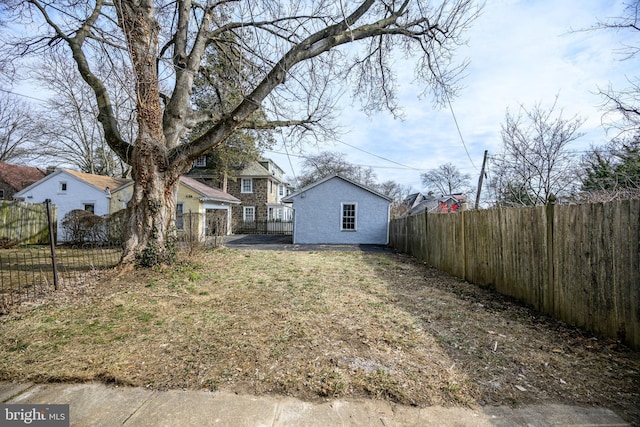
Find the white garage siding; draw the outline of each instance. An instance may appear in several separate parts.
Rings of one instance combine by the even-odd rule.
[[[293,243],[298,244],[388,244],[388,232],[390,199],[357,183],[336,175],[313,184],[288,197],[293,203],[294,213],[294,222]],[[346,206],[347,219],[343,224],[343,212]],[[351,217],[355,205],[355,228]]]

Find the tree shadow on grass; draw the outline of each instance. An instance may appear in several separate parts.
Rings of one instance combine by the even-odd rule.
[[[450,357],[458,371],[469,379],[479,405],[564,404],[598,406],[613,409],[628,422],[640,426],[640,353],[634,352],[614,341],[596,336],[546,316],[510,298],[431,268],[408,255],[394,253],[389,255],[364,257],[378,276],[387,284],[389,291],[388,302],[415,316],[425,334],[432,335],[440,348]]]

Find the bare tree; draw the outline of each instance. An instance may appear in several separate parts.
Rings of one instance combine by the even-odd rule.
[[[6,13],[15,22],[34,28],[46,28],[47,32],[9,41],[22,54],[40,54],[52,47],[65,46],[71,54],[83,79],[93,89],[106,141],[112,150],[132,167],[133,195],[128,205],[127,235],[123,262],[138,260],[140,264],[149,265],[173,258],[171,244],[174,237],[175,197],[179,177],[190,169],[193,159],[220,144],[238,129],[287,127],[300,130],[301,135],[318,128],[317,117],[323,118],[333,103],[331,97],[345,81],[354,83],[355,92],[364,102],[365,107],[395,109],[392,52],[398,50],[417,60],[417,76],[438,96],[451,95],[461,68],[452,63],[453,52],[463,41],[462,34],[479,12],[472,0],[444,0],[434,3],[415,0],[392,2],[375,0],[345,1],[230,0],[194,2],[190,0],[145,0],[106,2],[102,0],[61,0],[57,2],[2,0]],[[207,46],[228,44],[242,52],[252,71],[236,78],[242,97],[222,112],[192,110],[190,99],[194,78],[200,67]],[[123,134],[106,81],[96,72],[97,64],[106,62],[109,54],[118,50],[127,52],[135,83],[137,135],[130,141]],[[192,141],[187,137],[195,125],[211,121],[210,129]],[[265,119],[254,116],[261,106],[265,110]]]
[[[500,203],[510,205],[534,205],[545,204],[552,193],[557,197],[570,194],[574,189],[573,185],[576,181],[574,157],[568,149],[568,145],[583,135],[578,130],[585,120],[577,116],[565,120],[561,110],[556,113],[558,97],[547,110],[539,103],[530,109],[521,106],[517,115],[514,115],[507,110],[502,128],[503,153],[493,159],[491,187],[496,193],[497,199]]]
[[[467,194],[473,191],[471,184],[471,176],[460,172],[456,165],[452,163],[446,163],[421,175],[423,185],[425,186],[427,191],[438,193],[442,195],[448,195],[458,193],[462,193]]]
[[[377,184],[376,175],[372,168],[368,168],[356,165],[349,162],[345,159],[345,155],[341,153],[325,151],[314,155],[310,155],[306,156],[302,164],[303,169],[301,174],[298,178],[298,186],[302,188],[307,186],[324,178],[337,174],[362,184],[374,188]]]
[[[126,177],[130,167],[116,155],[106,142],[98,117],[99,113],[93,92],[82,80],[72,59],[58,52],[54,52],[42,58],[32,69],[35,79],[54,94],[46,104],[46,123],[43,127],[49,154],[52,158],[63,163],[72,165],[84,172],[95,174],[122,177]],[[133,136],[135,127],[133,112],[135,105],[133,98],[122,92],[123,87],[113,82],[109,89],[122,91],[114,93],[114,113],[119,119],[120,126],[129,137]],[[111,73],[105,77],[106,82],[118,75],[118,79],[126,79],[126,69],[110,65]]]
[[[628,134],[635,136],[640,125],[640,78],[636,76],[626,76],[629,84],[626,88],[616,88],[610,85],[606,88],[599,88],[599,92],[603,99],[602,108],[606,111],[605,116],[613,116],[613,126],[619,129],[618,137]],[[624,3],[624,12],[622,16],[608,18],[600,21],[588,30],[608,30],[623,33],[630,33],[636,37],[640,36],[640,1],[635,0]],[[617,50],[620,55],[621,60],[628,60],[636,57],[640,51],[640,42],[633,44],[623,44]]]
[[[399,217],[407,211],[408,206],[402,202],[413,192],[411,186],[400,184],[392,180],[388,180],[374,186],[376,190],[392,199],[390,212],[391,218],[395,218]]]
[[[36,148],[41,140],[42,130],[38,123],[35,111],[28,103],[20,99],[5,92],[0,92],[0,162],[11,162],[26,163],[40,157],[42,150]]]

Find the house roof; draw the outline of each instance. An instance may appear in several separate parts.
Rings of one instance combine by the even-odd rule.
[[[271,165],[273,169],[275,169],[278,174],[278,176],[282,176],[285,173],[283,169],[272,160],[268,158],[262,157],[258,158],[258,162],[262,164],[266,163]],[[269,170],[268,166],[266,168]]]
[[[257,161],[251,161],[247,166],[238,173],[238,177],[270,177],[274,175],[270,172],[263,166]]]
[[[425,199],[416,204],[407,212],[403,216],[415,215],[426,211],[430,211],[437,208],[438,204],[437,199],[433,198]]]
[[[180,176],[180,183],[185,186],[196,192],[201,196],[199,200],[206,201],[217,201],[237,204],[242,202],[235,197],[223,191],[205,184],[192,178],[184,176]],[[113,191],[118,191],[133,184],[133,181],[130,180],[119,187]]]
[[[67,169],[60,169],[63,171],[95,187],[101,190],[105,190],[107,187],[111,190],[115,189],[131,181],[130,179],[109,177],[109,176],[98,175],[80,172]]]
[[[236,175],[240,178],[271,178],[279,182],[283,182],[282,178],[270,171],[261,164],[260,161],[265,162],[270,162],[279,169],[281,169],[271,161],[267,159],[262,159],[259,161],[252,161],[243,169]]]
[[[225,202],[234,203],[240,203],[241,201],[235,197],[223,191],[205,184],[192,178],[183,176],[179,179],[181,183],[202,195],[201,201],[202,200],[221,201]]]
[[[0,163],[0,179],[17,191],[19,191],[23,189],[46,176],[46,172],[39,168],[17,165],[1,162]]]
[[[439,202],[446,202],[450,200],[457,201],[462,201],[462,202],[466,201],[466,196],[463,194],[450,194],[448,195],[444,195],[439,198],[438,199]]]
[[[429,212],[436,212],[440,210],[439,203],[446,203],[450,201],[459,202],[464,202],[466,199],[465,195],[461,194],[451,194],[449,195],[443,195],[439,197],[428,196],[415,205],[407,212],[401,217],[404,217],[419,214],[426,211]]]
[[[346,182],[358,187],[390,202],[393,199],[368,187],[362,184],[352,180],[344,177],[338,174],[334,174],[317,181],[282,199],[282,201],[287,203],[292,202],[295,197],[305,192],[330,180],[336,178],[340,179]]]
[[[131,180],[127,179],[96,175],[61,168],[52,173],[24,188],[14,195],[20,197],[27,193],[40,184],[62,174],[64,174],[79,180],[88,185],[92,186],[100,191],[104,191],[108,187],[110,191],[118,187],[121,187],[129,182],[133,182]]]

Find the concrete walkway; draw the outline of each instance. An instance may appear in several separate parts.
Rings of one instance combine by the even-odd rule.
[[[337,400],[315,403],[311,403],[288,397],[239,395],[222,392],[184,391],[153,391],[142,388],[118,387],[96,383],[74,384],[14,384],[0,382],[0,402],[12,404],[69,404],[71,426],[206,426],[385,426],[556,426],[628,426],[625,422],[610,410],[601,408],[588,408],[560,405],[528,406],[513,409],[506,407],[449,408],[439,407],[417,408],[398,405],[376,400]],[[0,425],[4,425],[4,409],[0,414]]]

